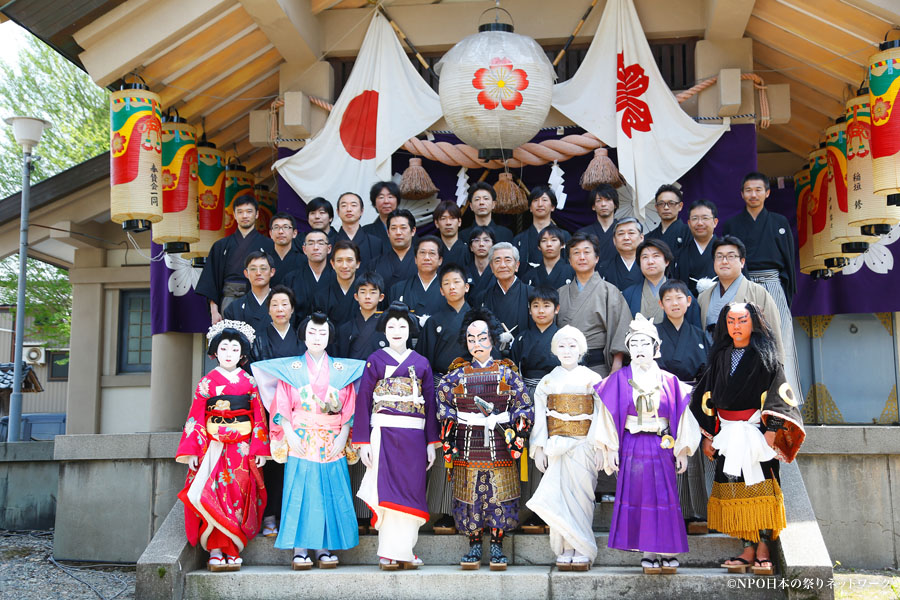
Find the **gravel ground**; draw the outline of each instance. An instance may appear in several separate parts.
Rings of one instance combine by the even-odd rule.
[[[110,600],[135,599],[135,573],[133,565],[115,565],[92,563],[78,563],[67,561],[55,561],[52,556],[53,531],[12,532],[0,530],[0,597],[21,600],[44,600],[62,598],[74,600],[91,599]]]

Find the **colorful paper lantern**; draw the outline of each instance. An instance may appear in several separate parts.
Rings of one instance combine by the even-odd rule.
[[[259,206],[259,213],[257,219],[257,230],[263,235],[268,236],[272,217],[277,211],[277,194],[270,191],[268,185],[256,184],[254,190]]]
[[[197,146],[198,162],[198,197],[197,206],[199,237],[197,242],[191,245],[190,251],[184,254],[184,258],[193,258],[195,266],[202,266],[213,244],[224,236],[225,172],[226,167],[224,153],[213,144],[201,141]]]
[[[840,242],[842,253],[846,256],[853,257],[865,252],[872,237],[863,235],[859,228],[849,225],[850,216],[848,208],[846,157],[846,138],[844,117],[839,117],[835,124],[825,129],[826,156],[828,167],[827,182],[829,214],[828,219],[832,240]]]
[[[225,173],[226,183],[225,192],[224,223],[224,232],[226,236],[234,233],[237,228],[237,224],[234,218],[233,209],[233,203],[239,197],[247,195],[254,195],[253,187],[255,182],[254,176],[248,172],[244,166],[236,163],[229,163],[226,167]]]
[[[549,111],[555,72],[542,48],[531,38],[513,33],[512,25],[497,22],[481,25],[478,33],[466,37],[449,50],[434,67],[440,76],[439,93],[444,116],[453,133],[467,144],[479,149],[479,157],[483,159],[508,158],[514,149],[533,138],[543,124]]]
[[[184,253],[189,251],[189,245],[199,240],[197,204],[198,182],[196,135],[194,126],[187,124],[186,119],[177,116],[166,118],[162,125],[162,176],[163,218],[160,222],[153,225],[153,241],[158,244],[162,244],[166,253]]]
[[[841,243],[832,240],[828,221],[829,211],[828,184],[827,151],[823,142],[820,147],[809,154],[810,188],[809,207],[809,217],[811,224],[813,251],[815,259],[824,261],[825,266],[831,269],[845,266],[850,260],[842,254]]]
[[[812,222],[809,212],[811,195],[810,174],[808,166],[794,174],[794,188],[797,207],[798,249],[800,268],[801,273],[807,274],[816,279],[830,278],[833,273],[825,265],[823,260],[815,258],[812,241]]]
[[[875,194],[888,196],[888,205],[900,205],[900,112],[896,109],[900,94],[900,40],[891,40],[880,44],[880,52],[869,57],[869,88],[872,129],[873,189]]]
[[[850,225],[861,227],[862,231],[871,235],[884,235],[890,232],[892,226],[900,222],[900,206],[887,205],[883,196],[875,194],[873,190],[873,165],[871,149],[871,120],[869,88],[861,88],[856,96],[846,102],[847,164],[848,205],[851,215]]]
[[[110,97],[111,134],[110,141],[110,175],[111,187],[110,198],[111,220],[122,225],[126,231],[146,231],[152,223],[159,222],[163,216],[161,170],[161,117],[160,98],[143,83],[132,83],[125,89],[112,93]]]

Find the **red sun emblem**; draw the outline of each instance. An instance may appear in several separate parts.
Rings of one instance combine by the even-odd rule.
[[[350,101],[341,120],[339,131],[341,141],[345,149],[350,156],[358,160],[365,160],[375,158],[376,154],[376,140],[379,92],[372,90],[365,90]]]
[[[616,107],[617,112],[623,111],[622,122],[622,128],[626,136],[632,138],[632,129],[649,133],[653,120],[649,107],[645,101],[638,99],[648,90],[649,80],[640,64],[635,63],[625,68],[624,63],[624,55],[620,52],[617,56],[617,84]]]

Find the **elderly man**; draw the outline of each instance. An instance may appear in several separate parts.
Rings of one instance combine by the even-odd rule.
[[[587,341],[587,351],[584,357],[584,364],[604,377],[621,368],[625,348],[625,338],[631,319],[631,314],[621,292],[613,285],[603,280],[596,271],[599,251],[599,240],[591,234],[579,232],[572,236],[569,245],[569,261],[575,273],[575,280],[559,289],[560,299],[560,308],[557,320],[558,326],[571,325],[583,332]]]
[[[528,298],[532,288],[520,280],[516,275],[519,268],[519,252],[511,243],[502,242],[493,245],[489,256],[490,266],[496,281],[495,285],[491,286],[485,294],[483,300],[483,306],[491,311],[500,321],[504,329],[503,350],[507,349],[509,342],[528,328],[530,322]],[[507,331],[513,335],[506,336]]]
[[[395,283],[392,287],[389,294],[391,302],[398,301],[406,304],[412,314],[418,318],[421,326],[432,315],[446,306],[446,302],[441,294],[441,284],[437,276],[437,272],[441,265],[443,249],[440,240],[434,236],[425,236],[416,240],[414,259],[417,271],[415,275],[405,280]]]
[[[605,280],[614,285],[621,291],[641,281],[642,276],[636,256],[636,250],[643,240],[643,227],[639,221],[633,217],[627,217],[617,221],[614,227],[613,243],[616,251],[604,264],[598,264],[598,271]]]

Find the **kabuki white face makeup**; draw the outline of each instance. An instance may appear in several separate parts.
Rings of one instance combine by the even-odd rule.
[[[407,342],[409,338],[409,324],[406,319],[398,318],[390,318],[385,325],[385,337],[387,338],[389,346],[395,353],[402,354],[407,350]]]
[[[635,334],[630,339],[626,347],[630,353],[632,366],[641,369],[647,369],[654,360],[654,341],[650,336],[642,334]]]
[[[219,344],[216,352],[216,356],[220,366],[227,371],[232,371],[237,368],[241,357],[241,344],[236,340],[222,340]]]
[[[329,335],[329,329],[327,323],[323,324],[317,324],[310,320],[307,326],[305,334],[305,341],[307,348],[311,355],[317,357],[323,354],[328,343]]]
[[[561,366],[567,370],[571,370],[578,365],[580,354],[577,341],[572,338],[564,338],[559,340],[556,345],[554,353],[560,361]]]
[[[477,320],[470,324],[466,331],[466,340],[468,350],[474,359],[483,364],[487,362],[490,357],[492,346],[487,323],[482,320]]]

